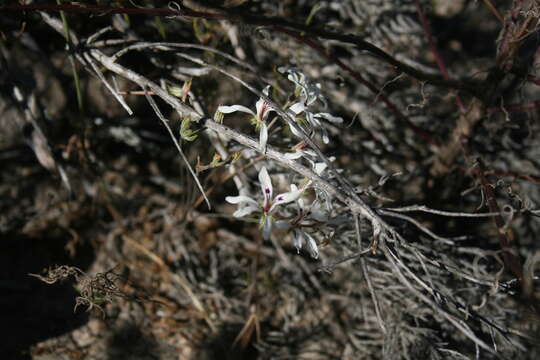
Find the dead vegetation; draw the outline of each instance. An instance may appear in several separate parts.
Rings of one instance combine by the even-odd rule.
[[[54,333],[22,317],[19,325],[36,327],[6,349],[8,358],[61,359],[445,359],[538,358],[540,330],[539,229],[540,176],[538,123],[539,5],[534,1],[455,1],[450,8],[441,1],[271,1],[201,1],[167,2],[150,0],[134,3],[122,1],[82,3],[5,2],[2,6],[0,126],[4,135],[0,141],[0,231],[4,239],[6,278],[0,285],[10,290],[7,309],[68,307],[76,312],[53,319],[62,326]],[[60,300],[51,295],[60,282],[72,284],[77,294],[63,292]],[[67,321],[84,310],[90,314],[80,324]],[[34,278],[53,286],[46,294]]]

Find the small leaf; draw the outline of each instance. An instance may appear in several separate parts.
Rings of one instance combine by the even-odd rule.
[[[197,131],[194,131],[190,129],[191,118],[187,117],[183,119],[181,124],[180,135],[182,139],[190,142],[195,140],[197,137]]]
[[[231,157],[230,162],[233,163],[238,160],[241,156],[241,152],[237,151],[238,152],[233,153]]]
[[[176,97],[181,97],[182,93],[182,88],[175,86],[170,85],[168,86],[167,87],[167,91],[172,95]]]
[[[210,164],[213,167],[217,167],[222,165],[226,162],[220,160],[222,159],[220,154],[216,153],[215,153],[212,160]]]
[[[232,163],[236,161],[241,155],[241,153],[240,152],[236,152],[223,161],[221,157],[222,156],[217,153],[215,153],[211,162],[207,165],[202,164],[199,156],[197,159],[196,171],[199,173],[205,171],[209,169],[216,168],[220,166],[226,165],[228,163]]]
[[[305,22],[305,25],[310,25],[312,21],[314,16],[322,7],[320,3],[316,3],[312,8]]]

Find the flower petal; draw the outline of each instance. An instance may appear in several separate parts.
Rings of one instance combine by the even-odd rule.
[[[285,193],[279,194],[275,197],[271,207],[270,211],[276,207],[276,206],[294,201],[300,197],[304,192],[303,188],[298,190],[292,191]]]
[[[251,114],[251,115],[256,116],[255,112],[254,112],[250,109],[244,106],[240,105],[233,105],[231,106],[219,106],[217,110],[225,114],[228,114],[233,113],[238,111]]]
[[[328,144],[329,143],[329,139],[327,131],[323,128],[322,131],[322,139],[324,144]]]
[[[290,122],[289,127],[293,135],[297,137],[302,139],[303,137],[303,136],[302,132],[298,129],[291,123]],[[299,127],[301,126],[297,124]]]
[[[295,115],[297,115],[304,111],[306,108],[305,104],[302,102],[298,102],[290,106],[288,110],[292,111]]]
[[[284,157],[287,159],[294,160],[299,158],[303,156],[303,153],[300,151],[296,150],[293,152],[289,152],[284,154]]]
[[[263,121],[265,102],[266,101],[262,98],[260,98],[256,103],[256,114],[259,121]]]
[[[314,116],[318,117],[323,118],[333,123],[341,123],[343,122],[343,118],[334,116],[328,113],[319,113]]]
[[[317,259],[319,257],[319,253],[318,246],[314,238],[309,234],[305,232],[304,233],[307,239],[307,244],[308,250],[313,258]]]
[[[259,149],[264,153],[262,154],[266,153],[266,146],[268,138],[268,127],[267,127],[265,122],[263,121],[261,124],[261,126],[259,136]]]
[[[327,164],[323,162],[318,162],[320,163],[314,163],[313,165],[313,169],[316,174],[320,176],[321,176],[324,171],[327,167]]]
[[[261,209],[257,206],[247,205],[249,206],[247,206],[240,208],[233,213],[233,217],[234,217],[238,218],[243,217],[252,213],[260,210]]]
[[[294,233],[295,233],[294,242],[294,246],[296,247],[297,251],[297,253],[299,253],[301,248],[302,248],[305,241],[304,236],[304,232],[299,230],[295,230]]]
[[[265,121],[268,116],[270,112],[274,111],[272,107],[267,103],[265,99],[261,98],[256,102],[256,113],[259,121]],[[270,86],[266,86],[263,90],[264,95],[268,96],[269,92]]]
[[[267,207],[272,197],[273,191],[271,180],[265,167],[262,167],[260,171],[258,176],[261,187],[262,192],[264,196],[264,207]]]
[[[272,220],[271,216],[265,216],[263,230],[263,238],[266,240],[270,239],[272,228]]]
[[[306,111],[306,119],[309,124],[314,128],[321,128],[322,125],[321,122],[313,113],[309,112]]]
[[[233,204],[248,203],[257,206],[257,202],[253,199],[247,196],[243,195],[238,195],[240,196],[228,196],[224,199],[229,203]]]

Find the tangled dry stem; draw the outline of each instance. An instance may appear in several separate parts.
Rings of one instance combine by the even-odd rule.
[[[347,288],[347,296],[336,294],[327,298],[328,302],[342,302],[348,331],[341,334],[356,354],[382,353],[386,358],[399,357],[391,354],[399,350],[403,357],[459,358],[462,353],[488,353],[494,357],[526,351],[528,339],[524,333],[513,327],[513,319],[519,317],[519,310],[508,311],[506,307],[519,308],[515,300],[521,297],[529,309],[538,311],[538,297],[536,268],[539,257],[532,254],[523,265],[516,249],[511,249],[509,230],[504,222],[491,185],[486,178],[486,170],[476,163],[475,170],[490,212],[478,213],[436,210],[425,206],[385,207],[371,203],[363,197],[370,195],[383,203],[387,198],[379,194],[385,186],[358,191],[310,136],[297,125],[290,112],[224,65],[206,60],[202,52],[210,52],[236,64],[256,78],[256,67],[215,49],[191,44],[156,42],[140,42],[126,46],[112,55],[101,49],[96,40],[106,32],[102,30],[83,43],[74,32],[70,38],[77,47],[76,57],[89,73],[95,74],[128,113],[133,112],[117,89],[110,84],[101,71],[100,66],[140,87],[157,117],[166,127],[184,161],[189,162],[154,98],[160,98],[182,118],[190,118],[214,135],[208,137],[213,146],[227,156],[222,139],[233,140],[244,148],[256,152],[310,182],[317,189],[337,200],[336,211],[355,225],[336,227],[336,236],[330,238],[334,246],[343,246],[345,255],[334,249],[334,257],[318,269],[331,273],[339,272],[342,263],[358,261],[360,275],[356,279],[365,283],[365,288]],[[185,61],[222,74],[268,103],[286,125],[297,130],[304,141],[331,170],[331,177],[322,177],[300,160],[292,160],[283,147],[268,146],[262,150],[258,141],[233,127],[214,121],[194,98],[191,103],[182,101],[147,76],[118,63],[125,54],[136,50],[172,52]],[[532,11],[519,18],[517,0],[514,10],[514,31],[504,31],[495,68],[488,74],[486,82],[460,81],[429,75],[401,62],[358,36],[339,34],[281,20],[231,15],[227,12],[210,14],[209,19],[227,19],[270,28],[290,36],[324,53],[324,49],[315,38],[337,41],[355,46],[358,50],[370,52],[418,81],[427,81],[434,87],[458,89],[476,97],[473,114],[460,114],[460,120],[468,125],[459,128],[459,120],[455,131],[468,140],[483,117],[482,113],[495,99],[503,79],[502,71],[511,72],[510,59],[514,57],[520,44],[531,34]],[[111,271],[89,276],[76,267],[61,266],[50,270],[45,276],[32,275],[49,284],[73,277],[81,290],[75,306],[84,305],[89,310],[96,307],[104,314],[103,303],[129,297],[116,285],[120,277]],[[500,250],[489,250],[463,244],[470,236],[442,236],[425,224],[421,218],[403,214],[417,212],[448,218],[494,218],[500,242]],[[257,267],[277,253],[282,260],[276,267],[282,272],[292,268],[307,279],[310,291],[322,291],[321,281],[302,259],[291,261],[275,240],[273,249],[266,248],[260,243],[256,246],[229,234],[230,241],[244,243],[264,259],[255,261],[253,277],[257,277]],[[264,300],[260,299],[257,307],[250,303],[250,314],[234,343],[247,343],[254,332],[260,337],[261,315],[258,308],[264,308]],[[474,157],[463,143],[459,144],[454,136],[448,144],[440,146],[450,148],[447,162],[452,163],[463,148],[469,157]],[[61,20],[42,12],[43,20],[58,32],[63,33]],[[279,340],[273,340],[270,331],[267,339],[259,339],[257,345],[262,351],[265,347],[274,349]],[[248,187],[247,180],[231,169],[238,190]],[[289,323],[293,323],[293,315],[284,314],[284,326],[277,336],[286,337]],[[287,291],[294,295],[291,299],[305,299],[306,295],[292,286]],[[215,292],[213,303],[231,304],[222,294]],[[386,135],[373,129],[374,136],[384,142]],[[325,57],[343,68],[341,61],[332,55]],[[215,276],[217,265],[208,265],[210,276]],[[207,312],[198,299],[196,307],[202,314]],[[525,213],[536,214],[538,209],[517,209]],[[181,16],[203,16],[195,12],[186,11]],[[184,290],[192,292],[187,280],[183,278]],[[368,248],[362,243],[365,238],[371,239]],[[190,281],[196,282],[197,275],[191,274]],[[447,335],[457,329],[460,335]],[[292,308],[300,306],[290,299]],[[178,49],[193,49],[189,54]],[[213,263],[220,262],[214,253]],[[197,262],[186,255],[189,261]],[[405,311],[396,311],[396,306]],[[375,87],[376,93],[383,92]],[[371,83],[363,82],[369,88]]]

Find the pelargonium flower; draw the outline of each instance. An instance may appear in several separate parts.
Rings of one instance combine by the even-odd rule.
[[[322,138],[324,143],[329,143],[329,139],[328,134],[321,121],[323,119],[335,124],[341,124],[344,120],[340,117],[334,116],[329,113],[325,112],[321,112],[315,113],[308,110],[307,101],[303,95],[299,101],[291,105],[288,109],[296,116],[300,115],[301,113],[305,113],[305,119],[310,129],[319,129],[322,133]],[[297,130],[290,126],[291,132],[296,136],[301,138],[302,137]]]
[[[261,203],[251,197],[243,195],[226,197],[226,201],[232,204],[239,204],[241,207],[232,215],[235,217],[242,217],[255,212],[260,212],[261,214],[260,222],[263,228],[263,238],[269,240],[272,228],[272,213],[276,210],[278,206],[297,200],[301,196],[305,189],[299,189],[295,188],[289,192],[279,194],[273,197],[273,188],[270,177],[265,167],[262,167],[258,176],[263,196],[263,202]]]
[[[228,114],[233,113],[238,111],[250,114],[253,116],[257,127],[260,131],[259,132],[259,142],[261,151],[264,152],[266,151],[266,146],[268,138],[268,128],[266,124],[266,119],[270,113],[270,112],[275,111],[262,97],[256,103],[256,112],[246,107],[241,105],[223,106],[218,107],[217,111],[224,114]],[[263,91],[264,94],[268,96],[270,86],[267,86]]]
[[[314,112],[310,109],[316,100],[320,100],[324,108],[328,107],[326,101],[321,92],[321,87],[319,83],[315,83],[308,78],[298,67],[281,67],[277,70],[283,73],[287,73],[287,78],[294,83],[299,91],[299,99],[287,109],[295,116],[305,113],[305,121],[309,127],[308,132],[314,129],[319,129],[322,133],[322,138],[324,143],[329,143],[329,138],[327,132],[320,120],[325,120],[337,124],[343,123],[343,119],[326,112]],[[291,132],[297,137],[302,138],[302,134],[289,123]]]
[[[318,207],[315,202],[307,206],[302,198],[297,198],[298,210],[297,215],[293,218],[286,221],[282,220],[276,222],[276,227],[283,229],[287,229],[293,232],[294,236],[294,244],[298,252],[305,246],[306,246],[311,256],[316,259],[319,257],[319,252],[317,242],[311,234],[304,229],[307,228],[312,227],[316,224],[323,224],[329,222],[329,218]],[[291,192],[297,191],[297,187],[293,184],[291,187]]]
[[[278,71],[282,73],[286,73],[289,80],[295,84],[300,91],[301,96],[305,99],[305,105],[308,106],[314,103],[317,99],[321,101],[326,108],[326,101],[321,92],[321,87],[320,83],[316,83],[312,81],[302,72],[300,68],[296,67],[279,67]]]

